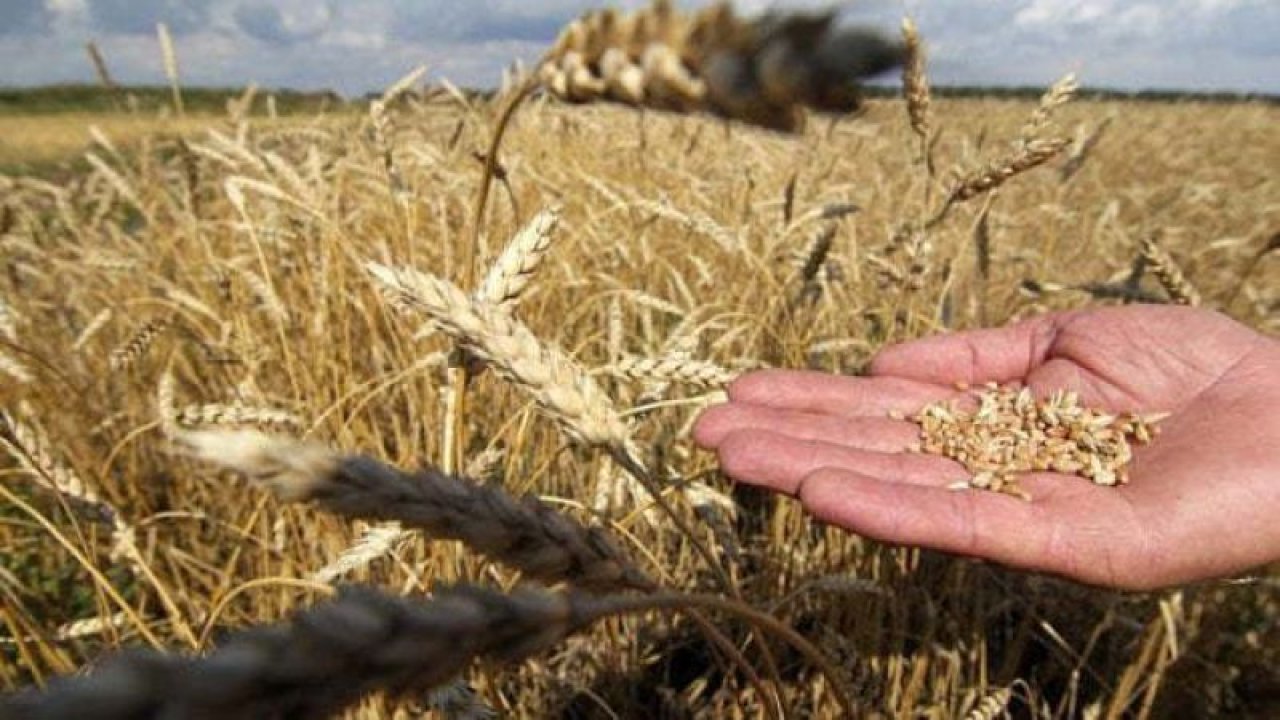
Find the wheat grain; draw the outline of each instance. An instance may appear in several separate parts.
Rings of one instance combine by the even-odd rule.
[[[1012,389],[989,383],[975,395],[977,410],[964,411],[953,400],[929,405],[911,419],[921,427],[918,451],[948,457],[961,463],[972,475],[957,488],[971,487],[1027,497],[1016,481],[1018,473],[1047,471],[1083,476],[1098,485],[1111,486],[1128,483],[1128,466],[1134,455],[1129,439],[1141,444],[1149,443],[1156,433],[1155,425],[1164,415],[1110,414],[1081,406],[1076,393],[1057,391],[1037,402],[1028,388]]]

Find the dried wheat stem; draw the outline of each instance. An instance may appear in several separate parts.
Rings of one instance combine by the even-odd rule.
[[[653,588],[655,584],[631,565],[601,529],[584,527],[530,496],[518,500],[496,486],[478,484],[427,468],[411,475],[364,456],[341,456],[318,447],[277,439],[251,431],[184,432],[179,437],[202,458],[242,472],[290,500],[315,501],[328,511],[354,518],[397,521],[406,527],[416,527],[431,537],[460,540],[474,550],[533,577],[550,582],[566,581],[590,589]]]
[[[18,324],[20,320],[20,316],[0,297],[0,337],[16,343],[18,339]]]
[[[1149,268],[1174,303],[1191,306],[1199,306],[1203,299],[1193,284],[1189,281],[1176,261],[1161,245],[1157,234],[1150,234],[1142,239],[1140,249],[1141,257],[1145,259]]]

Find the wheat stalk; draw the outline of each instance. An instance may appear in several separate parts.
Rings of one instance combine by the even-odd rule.
[[[183,432],[178,437],[200,458],[244,473],[290,501],[315,501],[328,511],[354,518],[398,521],[402,526],[418,528],[431,537],[460,540],[477,552],[523,572],[527,576],[553,582],[565,581],[590,589],[651,588],[655,585],[628,562],[601,529],[583,527],[531,496],[516,500],[497,486],[479,484],[430,469],[408,474],[364,456],[342,456],[316,446],[272,438],[252,431]]]

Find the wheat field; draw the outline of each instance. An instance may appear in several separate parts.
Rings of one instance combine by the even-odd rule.
[[[0,683],[7,691],[79,669],[126,645],[195,653],[217,646],[229,630],[279,621],[352,581],[417,599],[464,581],[504,593],[534,583],[732,597],[804,638],[828,663],[821,668],[794,643],[714,604],[669,612],[658,602],[546,641],[532,599],[500,616],[517,651],[466,635],[449,638],[434,692],[364,699],[348,717],[839,717],[848,711],[871,717],[1264,717],[1280,708],[1280,577],[1273,572],[1153,594],[1118,594],[930,552],[885,546],[812,523],[794,504],[735,491],[688,439],[691,421],[738,371],[768,365],[855,373],[885,343],[1063,308],[1130,302],[1200,302],[1272,335],[1280,331],[1279,109],[1269,105],[931,98],[926,124],[899,99],[871,100],[853,117],[812,116],[801,134],[784,135],[712,118],[533,98],[515,110],[492,166],[496,180],[475,223],[488,150],[505,104],[398,86],[360,115],[268,122],[243,112],[118,146],[113,124],[99,121],[83,170],[63,179],[0,176],[0,406],[1,474]],[[503,489],[491,495],[431,474],[395,477],[405,485],[379,500],[345,500],[337,486],[366,471],[331,455],[361,454],[401,469],[452,465]],[[1055,150],[1015,176],[991,181],[1028,142],[1028,129]],[[270,432],[278,454],[226,446],[235,427]],[[471,372],[464,397],[454,392],[457,351]],[[259,472],[284,498],[218,465]],[[663,488],[658,505],[636,477]]]

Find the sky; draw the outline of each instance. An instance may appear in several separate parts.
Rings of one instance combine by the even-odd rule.
[[[98,45],[118,83],[162,83],[164,78],[155,25],[163,20],[174,38],[184,84],[333,89],[350,96],[385,87],[421,64],[458,85],[489,88],[498,84],[503,67],[518,58],[531,63],[554,38],[559,27],[585,10],[605,4],[588,0],[0,0],[0,86],[93,81],[95,76],[83,45],[92,38]],[[1071,70],[1088,86],[1128,89],[1152,88],[1280,93],[1280,0],[849,0],[842,2],[803,0],[740,0],[734,5],[744,14],[767,10],[842,7],[844,22],[875,25],[894,33],[904,13],[915,18],[928,47],[931,77],[935,84],[1047,85]],[[644,0],[614,0],[613,7],[634,8],[648,3]]]

